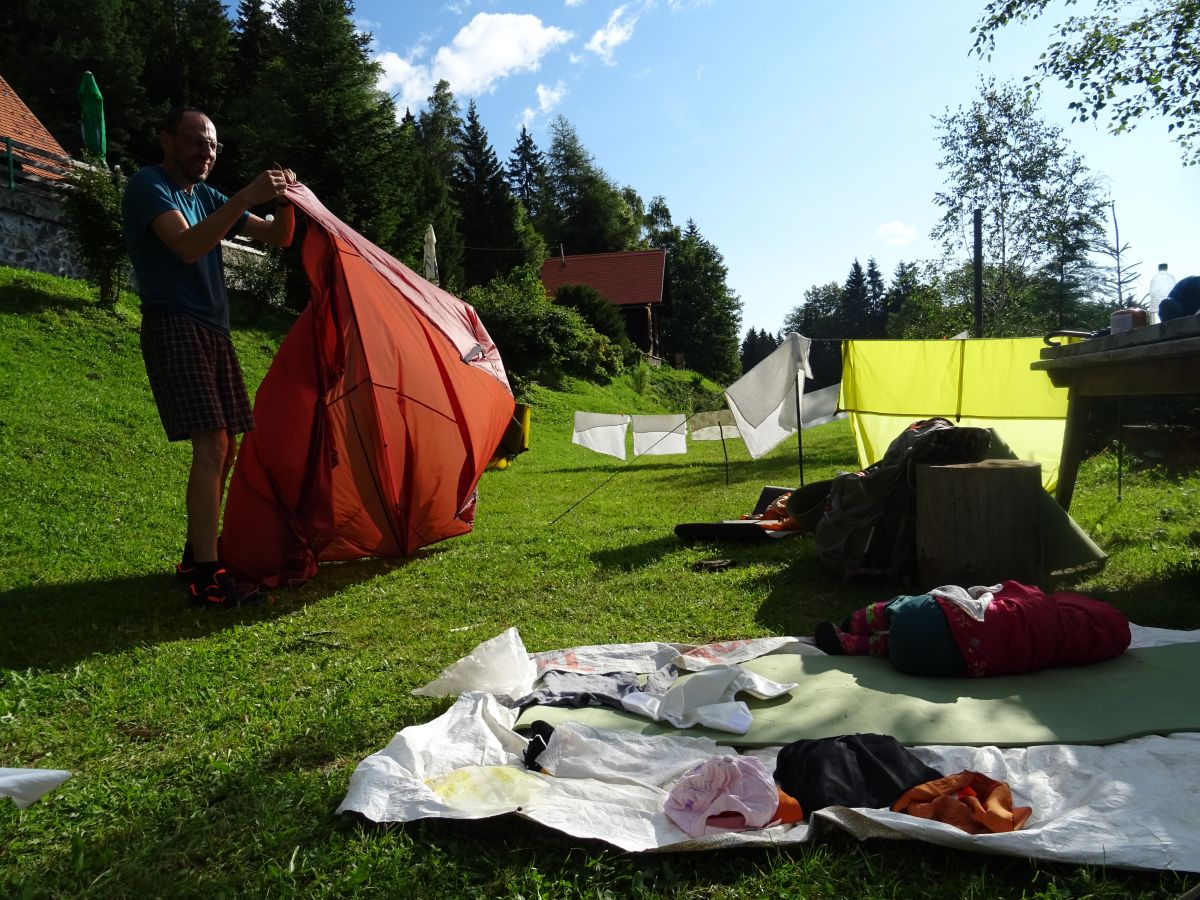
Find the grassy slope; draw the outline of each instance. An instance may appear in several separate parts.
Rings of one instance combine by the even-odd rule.
[[[796,481],[795,443],[755,463],[738,443],[730,444],[729,486],[719,443],[692,445],[687,455],[620,463],[569,444],[572,411],[655,412],[662,408],[621,382],[606,389],[584,384],[535,396],[533,449],[508,470],[485,475],[477,530],[404,561],[367,561],[324,567],[317,580],[262,609],[215,614],[188,610],[169,570],[181,543],[186,449],[163,441],[141,367],[132,305],[113,316],[95,311],[90,294],[73,283],[0,271],[0,765],[70,768],[74,778],[25,812],[0,802],[0,896],[495,896],[862,897],[925,896],[1174,896],[1188,885],[1182,878],[1045,866],[890,842],[858,843],[837,837],[793,852],[631,856],[577,842],[514,818],[467,823],[433,821],[382,829],[333,815],[354,765],[405,726],[429,720],[447,704],[408,693],[485,638],[516,624],[530,650],[621,640],[701,641],[750,635],[810,633],[815,622],[888,593],[880,586],[843,584],[822,568],[801,541],[721,551],[739,563],[721,574],[695,574],[690,566],[713,548],[682,548],[670,533],[674,523],[724,518],[752,506],[761,485]],[[1076,516],[1114,555],[1105,572],[1075,586],[1112,600],[1142,624],[1197,628],[1197,480],[1148,471],[1126,475],[1125,502],[1116,505],[1111,465],[1103,457],[1084,466],[1076,496]],[[848,427],[840,422],[805,434],[809,479],[854,466]],[[235,337],[251,384],[262,377],[280,331],[239,329]]]

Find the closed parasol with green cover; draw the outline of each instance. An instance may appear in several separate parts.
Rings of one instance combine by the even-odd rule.
[[[88,154],[104,161],[106,157],[106,134],[103,97],[94,78],[92,73],[89,71],[84,73],[77,95],[81,110],[81,127],[83,144]]]

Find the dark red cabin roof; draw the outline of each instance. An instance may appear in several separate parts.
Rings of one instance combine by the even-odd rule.
[[[664,290],[666,255],[666,249],[557,256],[545,259],[541,272],[541,281],[552,297],[560,287],[567,284],[584,284],[595,288],[604,298],[617,305],[631,305],[660,304],[664,302]]]

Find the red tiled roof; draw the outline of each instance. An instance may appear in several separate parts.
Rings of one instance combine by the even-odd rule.
[[[541,272],[541,281],[552,297],[559,287],[568,284],[586,284],[596,289],[604,298],[617,305],[659,304],[663,302],[666,254],[664,249],[558,256],[545,259]]]
[[[2,76],[0,76],[0,138],[9,137],[17,141],[50,153],[65,157],[69,155],[43,125]],[[26,169],[36,168],[37,156],[27,151],[15,151],[16,155],[23,156]],[[60,179],[62,175],[54,171],[37,168],[36,174],[46,178]],[[61,165],[52,160],[46,159],[53,165]]]

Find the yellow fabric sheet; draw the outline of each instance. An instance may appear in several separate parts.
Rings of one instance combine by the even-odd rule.
[[[992,427],[1019,458],[1041,463],[1043,484],[1048,492],[1056,487],[1067,407],[1067,390],[1053,387],[1046,373],[1029,369],[1043,345],[1041,338],[1015,338],[1009,339],[848,341],[843,343],[843,375],[838,407],[849,413],[862,468],[881,459],[891,441],[913,421],[941,415],[962,426]]]

